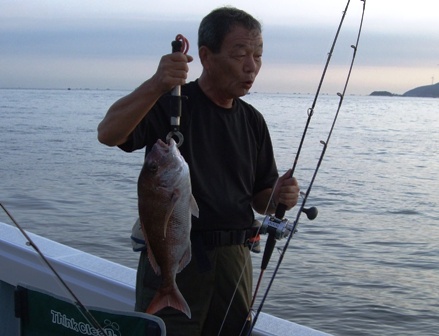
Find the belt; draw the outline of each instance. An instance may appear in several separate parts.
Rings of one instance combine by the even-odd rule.
[[[204,231],[191,231],[191,240],[194,240],[194,238],[201,238],[203,244],[207,247],[215,247],[222,246],[239,245],[246,244],[249,239],[256,236],[257,228],[249,228],[251,229],[237,230],[226,230]]]

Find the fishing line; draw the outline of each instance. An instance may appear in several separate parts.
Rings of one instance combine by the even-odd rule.
[[[26,245],[31,246],[37,253],[46,266],[50,267],[49,268],[58,280],[62,288],[66,290],[73,299],[74,306],[75,306],[88,323],[90,323],[99,333],[99,335],[106,336],[107,334],[99,323],[86,307],[82,303],[72,290],[62,278],[49,261],[34,242],[26,232],[21,226],[14,218],[9,212],[4,205],[0,201],[0,206],[25,238],[27,241]]]
[[[256,313],[253,317],[251,325],[247,335],[250,336],[259,316],[284,257],[289,244],[296,230],[302,212],[306,212],[304,208],[307,200],[324,157],[338,117],[342,105],[353,67],[356,56],[359,41],[361,34],[365,10],[366,0],[359,0],[363,2],[361,17],[356,40],[355,45],[351,45],[353,53],[343,89],[342,93],[337,93],[339,100],[338,106],[332,123],[326,141],[319,141],[323,146],[322,150],[308,188],[304,196],[300,207],[297,213],[294,223],[289,229],[289,233],[285,244],[280,255],[277,263]],[[320,91],[330,60],[338,38],[339,33],[343,24],[346,13],[349,6],[350,0],[348,0],[340,22],[325,65],[312,106],[308,111],[308,118],[306,124],[294,162],[291,172],[291,177],[293,176],[307,131]],[[283,218],[287,207],[283,204],[279,204],[276,209],[275,217],[270,218],[269,221],[274,221],[278,224],[284,222]],[[274,233],[270,232],[267,242],[273,241],[270,252],[268,249],[269,259],[273,250],[275,243]],[[252,309],[249,313],[249,319],[252,313]],[[259,286],[260,281],[257,282]],[[265,250],[264,255],[265,258]]]
[[[234,299],[236,295],[237,289],[238,291],[238,286],[241,281],[245,271],[245,269],[251,259],[251,256],[249,252],[244,262],[244,266],[241,272],[236,285],[228,306],[222,322],[219,330],[217,336],[219,336],[220,335],[227,317],[229,313]],[[268,213],[268,210],[271,202],[273,198],[275,189],[278,183],[279,179],[277,179],[272,189],[269,200],[267,203],[264,213]],[[249,247],[250,251],[253,250],[256,240],[254,240]],[[257,227],[259,228],[256,231],[256,235],[254,236],[259,236],[260,231],[261,227]],[[241,335],[244,330],[246,324],[244,324],[239,335]],[[255,297],[254,296],[250,306],[251,307],[253,306]]]

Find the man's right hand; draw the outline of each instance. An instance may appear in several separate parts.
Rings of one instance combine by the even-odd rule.
[[[162,56],[156,72],[152,78],[153,84],[163,95],[171,90],[176,86],[185,84],[187,76],[189,70],[188,63],[192,62],[193,58],[192,56],[184,54],[180,52],[173,53]]]

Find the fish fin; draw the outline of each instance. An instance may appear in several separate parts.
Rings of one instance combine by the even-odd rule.
[[[150,314],[154,314],[162,309],[166,307],[171,307],[182,312],[190,319],[191,317],[191,311],[186,301],[176,285],[170,289],[165,291],[159,288],[154,297],[147,308],[146,313]]]
[[[183,255],[180,261],[178,266],[177,273],[178,273],[182,270],[188,265],[191,260],[191,246],[189,243],[188,246]]]
[[[171,194],[170,205],[166,212],[164,221],[164,230],[163,234],[166,239],[166,237],[168,224],[170,220],[172,214],[174,210],[175,206],[177,202],[180,197],[180,192],[176,189],[172,195]]]
[[[149,243],[146,233],[144,233],[146,246],[147,246],[147,251],[148,259],[154,271],[157,275],[161,275],[161,269],[156,260]]]
[[[198,218],[199,218],[199,209],[196,201],[193,195],[191,195],[190,206],[190,208],[192,215]]]

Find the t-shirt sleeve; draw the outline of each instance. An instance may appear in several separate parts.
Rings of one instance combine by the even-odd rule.
[[[142,137],[143,132],[142,129],[139,124],[135,129],[129,136],[126,142],[120,145],[118,145],[119,148],[126,152],[132,152],[138,149],[142,149],[145,145],[144,141],[144,137]]]
[[[165,104],[169,103],[169,96],[165,95],[160,99],[130,134],[126,142],[118,146],[121,149],[126,152],[132,152],[145,147],[150,148],[159,138],[165,140],[169,128],[170,116]]]

